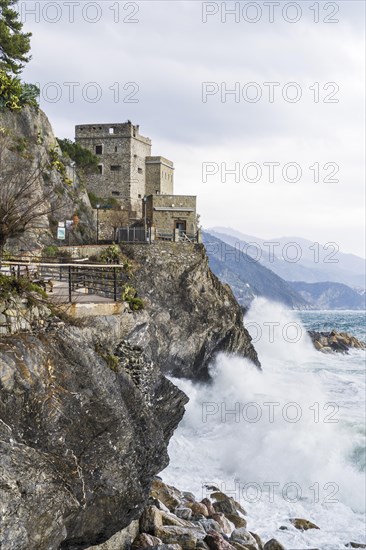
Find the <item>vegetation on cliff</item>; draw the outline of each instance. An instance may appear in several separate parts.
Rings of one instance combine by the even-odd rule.
[[[19,14],[14,8],[19,0],[0,0],[0,109],[8,109],[12,111],[19,111],[26,105],[37,106],[38,104],[36,99],[39,94],[39,90],[35,85],[22,83],[18,76],[21,72],[24,66],[30,59],[29,53],[30,49],[30,41],[31,33],[27,33],[23,32],[23,25],[19,18]]]
[[[66,177],[65,167],[60,161],[56,151],[52,148],[40,154],[35,143],[23,136],[15,135],[8,129],[0,127],[0,251],[2,251],[8,240],[12,238],[21,238],[27,230],[36,229],[40,227],[45,216],[49,215],[61,206],[58,201],[54,201],[54,190],[52,186],[45,184],[41,190],[40,181],[50,182],[52,171],[58,172],[64,184],[70,184]]]
[[[40,110],[27,106],[20,112],[0,111],[0,154],[0,176],[2,183],[0,190],[0,201],[2,229],[2,242],[13,249],[25,248],[30,249],[41,248],[42,245],[55,244],[58,222],[78,218],[78,223],[74,225],[70,234],[71,244],[81,244],[95,239],[95,221],[86,192],[72,167],[70,159],[63,156],[46,115]]]
[[[87,175],[98,173],[98,167],[99,161],[97,157],[87,149],[76,143],[68,139],[62,139],[56,138],[63,154],[63,156],[68,158],[75,163],[75,167],[78,174],[79,178],[83,180]]]

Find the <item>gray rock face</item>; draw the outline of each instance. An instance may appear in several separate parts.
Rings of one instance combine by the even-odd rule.
[[[325,332],[307,331],[314,345],[317,350],[327,353],[331,352],[346,353],[351,349],[366,349],[366,345],[355,337],[347,333],[341,332],[337,332],[335,329],[330,332]]]
[[[92,329],[66,327],[56,333],[9,336],[2,339],[0,347],[0,479],[2,515],[0,519],[1,550],[31,550],[81,549],[103,542],[138,518],[147,498],[152,478],[168,464],[167,447],[169,439],[182,416],[187,397],[160,373],[160,369],[142,358],[140,351],[125,344],[119,345],[112,363],[95,351]]]
[[[260,364],[249,334],[243,326],[243,314],[228,285],[222,284],[209,268],[207,256],[203,245],[164,243],[149,245],[126,245],[122,247],[124,253],[132,259],[136,266],[132,283],[146,304],[145,315],[139,314],[138,320],[126,335],[128,340],[142,346],[149,357],[154,361],[158,361],[164,372],[169,372],[175,376],[201,380],[209,377],[208,366],[218,352],[223,351],[246,357],[259,367]]]
[[[57,221],[64,221],[71,218],[77,210],[81,222],[79,227],[72,232],[72,244],[79,244],[95,239],[95,224],[91,207],[86,191],[80,186],[69,161],[65,159],[67,175],[73,182],[69,185],[64,182],[59,172],[52,170],[47,178],[40,173],[32,191],[44,196],[52,211],[49,216],[44,215],[37,222],[34,228],[26,231],[19,244],[18,239],[10,239],[7,244],[9,249],[16,251],[20,248],[30,250],[46,244],[53,243],[56,236]],[[25,107],[19,114],[9,111],[0,111],[0,127],[6,128],[10,133],[12,137],[24,143],[27,151],[36,160],[42,160],[43,164],[52,149],[57,150],[61,157],[61,151],[48,118],[42,110],[31,107]]]

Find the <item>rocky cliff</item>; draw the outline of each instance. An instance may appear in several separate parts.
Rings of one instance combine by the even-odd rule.
[[[157,367],[143,358],[140,350],[123,343],[117,344],[113,355],[102,353],[94,329],[69,326],[62,324],[48,332],[3,337],[0,344],[0,428],[1,466],[0,470],[1,506],[0,533],[2,550],[50,550],[59,548],[82,549],[104,541],[138,517],[146,500],[152,478],[168,464],[167,448],[168,442],[183,413],[187,397],[165,378]]]
[[[0,298],[1,329],[0,342],[0,536],[2,550],[77,550],[101,544],[139,518],[146,504],[153,477],[168,465],[167,449],[170,438],[183,415],[187,397],[165,377],[165,373],[200,380],[209,380],[209,365],[219,351],[244,355],[260,368],[259,360],[243,324],[242,311],[228,286],[221,283],[211,272],[203,245],[164,243],[151,245],[130,245],[123,248],[132,265],[131,283],[144,303],[143,311],[133,312],[127,307],[123,314],[106,317],[94,317],[75,324],[68,319],[61,320],[45,302],[41,307],[20,293],[15,300]],[[46,182],[40,174],[37,191],[41,193],[48,185],[55,193],[47,198],[63,204],[49,219],[44,219],[39,232],[26,235],[27,244],[33,248],[51,241],[56,220],[70,219],[77,206],[85,232],[93,230],[90,212],[85,196],[75,180],[70,188],[54,170]],[[41,111],[26,109],[19,114],[0,113],[0,127],[6,127],[35,158],[44,155],[56,144],[50,123]]]
[[[86,242],[95,239],[95,232],[93,212],[85,189],[78,179],[69,159],[63,158],[64,168],[63,173],[55,169],[35,171],[35,181],[32,187],[32,194],[39,194],[45,198],[45,202],[49,204],[49,214],[38,219],[34,227],[26,232],[23,238],[9,241],[8,246],[12,250],[22,249],[27,250],[35,249],[45,244],[52,243],[56,237],[58,221],[71,220],[76,212],[80,220],[80,224],[72,231],[72,240],[73,244]],[[50,152],[55,151],[55,154],[61,158],[62,154],[50,123],[44,112],[33,107],[26,107],[20,112],[0,111],[0,129],[4,128],[8,133],[18,152],[33,160],[33,165],[45,167],[46,159],[50,158]]]
[[[149,358],[158,362],[164,372],[175,376],[201,380],[207,380],[209,376],[208,368],[218,352],[238,354],[251,360],[255,365],[260,366],[256,351],[251,343],[251,338],[243,324],[243,314],[229,286],[221,283],[209,268],[208,259],[203,245],[195,245],[188,243],[156,243],[152,246],[142,245],[125,245],[122,250],[132,261],[135,267],[132,282],[145,303],[145,312],[136,316],[136,322],[126,330],[125,336],[129,341],[142,347]]]
[[[44,323],[22,333],[3,336],[0,340],[0,484],[2,497],[1,536],[3,550],[32,550],[81,549],[102,543],[139,517],[147,499],[153,477],[168,465],[167,447],[170,437],[182,417],[187,397],[164,377],[163,372],[199,379],[208,379],[208,364],[220,350],[244,355],[259,366],[258,358],[242,322],[242,312],[229,289],[210,272],[203,245],[177,245],[165,243],[152,246],[132,245],[124,249],[132,265],[131,281],[144,301],[145,309],[134,313],[127,307],[122,315],[89,318],[75,326],[69,321],[47,315]]]

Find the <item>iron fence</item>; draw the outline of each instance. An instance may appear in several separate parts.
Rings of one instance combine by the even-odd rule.
[[[51,294],[53,290],[54,283],[58,282],[65,283],[65,289],[67,301],[71,304],[74,300],[73,293],[82,291],[86,294],[99,296],[117,301],[121,299],[123,288],[128,280],[128,273],[122,265],[114,264],[104,265],[72,263],[28,263],[2,262],[0,269],[0,274],[11,276],[18,278],[22,277],[40,285],[46,290],[48,285]]]

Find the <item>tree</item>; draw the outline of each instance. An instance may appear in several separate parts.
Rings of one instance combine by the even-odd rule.
[[[26,63],[30,60],[30,56],[26,55],[30,52],[30,41],[31,33],[22,33],[23,25],[19,19],[19,15],[13,7],[19,0],[0,0],[0,70],[16,75],[20,73]]]
[[[53,212],[58,208],[52,185],[47,188],[44,184],[44,176],[51,173],[54,168],[52,161],[47,155],[40,158],[34,158],[23,144],[13,139],[5,129],[0,128],[0,249],[1,257],[5,245],[10,238],[20,239],[27,231],[47,228],[48,224],[47,215]]]
[[[114,208],[108,212],[106,224],[113,230],[113,240],[116,240],[117,236],[117,229],[128,226],[129,220],[129,212],[125,210],[121,210],[120,208]]]

